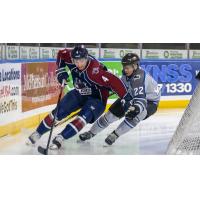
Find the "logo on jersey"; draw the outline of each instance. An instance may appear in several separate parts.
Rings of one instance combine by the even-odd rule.
[[[107,77],[103,76],[102,77],[102,78],[104,82],[108,82],[109,80]]]
[[[76,77],[74,85],[76,90],[82,95],[91,95],[92,93],[92,89],[88,87],[86,83],[77,78]]]
[[[93,74],[98,74],[99,73],[99,69],[100,68],[97,67],[93,68],[92,73]]]
[[[136,75],[133,77],[134,81],[140,79],[142,77],[140,75]]]
[[[91,110],[95,110],[95,107],[94,106],[90,106]]]

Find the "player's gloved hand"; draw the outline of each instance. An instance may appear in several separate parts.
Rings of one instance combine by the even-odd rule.
[[[69,76],[65,69],[65,67],[61,67],[57,69],[56,72],[58,82],[61,84],[62,84],[64,79],[65,82],[65,86],[67,84],[67,80]]]
[[[128,109],[126,113],[125,112],[125,116],[126,118],[131,120],[137,116],[140,112],[140,107],[137,105],[131,105]]]
[[[133,99],[131,95],[128,93],[127,93],[125,97],[121,100],[121,102],[124,108],[124,111],[127,112],[129,108],[129,107],[133,105],[133,100],[131,99]]]

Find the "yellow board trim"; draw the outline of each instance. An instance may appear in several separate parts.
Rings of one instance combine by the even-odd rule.
[[[159,109],[162,108],[166,109],[166,108],[170,109],[175,108],[186,108],[188,106],[189,102],[189,100],[177,100],[179,101],[175,100],[172,100],[168,101],[160,101],[159,105]]]
[[[27,118],[2,126],[0,126],[0,137],[10,134],[13,135],[21,132],[22,127],[25,128],[33,128],[39,125],[39,124],[48,113],[49,112],[47,112]],[[173,108],[186,108],[189,102],[189,100],[173,100],[169,101],[161,101],[159,104],[159,109],[166,108],[170,109]],[[107,111],[110,106],[111,105],[107,105],[106,110]]]

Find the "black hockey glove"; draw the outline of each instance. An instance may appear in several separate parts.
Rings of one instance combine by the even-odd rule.
[[[60,84],[62,84],[64,79],[65,82],[65,86],[67,84],[67,80],[69,77],[68,73],[66,72],[65,67],[60,67],[60,68],[56,70],[57,79]]]
[[[127,93],[125,97],[121,100],[122,105],[124,109],[124,112],[127,112],[129,108],[129,107],[133,105],[133,103],[132,99],[133,99],[131,95],[128,93]]]
[[[140,107],[137,105],[134,105],[130,106],[125,114],[125,116],[126,118],[131,120],[137,116],[140,112]]]

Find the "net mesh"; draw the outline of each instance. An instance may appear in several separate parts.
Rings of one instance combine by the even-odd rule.
[[[191,99],[189,104],[185,111],[177,128],[168,146],[167,154],[200,154],[200,83],[199,83],[196,88]]]

